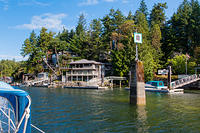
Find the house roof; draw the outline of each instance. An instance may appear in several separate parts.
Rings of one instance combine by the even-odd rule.
[[[102,64],[102,63],[94,61],[93,60],[81,59],[82,60],[74,61],[70,62],[69,64]]]

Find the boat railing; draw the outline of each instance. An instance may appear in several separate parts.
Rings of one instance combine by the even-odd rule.
[[[28,120],[30,116],[30,110],[31,100],[29,96],[27,96],[27,97],[29,101],[29,103],[24,112],[20,121],[18,122],[20,123],[16,123],[15,114],[14,110],[11,109],[3,106],[0,106],[0,113],[1,117],[0,122],[0,131],[1,133],[6,132],[10,133],[11,132],[17,133],[21,125],[25,118],[25,121],[23,133],[27,132],[26,131]],[[30,125],[42,133],[46,133],[40,129],[32,124]]]
[[[12,118],[11,120],[11,115],[14,116],[15,116],[15,114],[13,110],[9,108],[3,107],[5,106],[0,106],[0,112],[1,116],[0,125],[0,132],[4,132],[5,129],[9,132],[12,131],[10,130],[15,131],[16,129],[16,125],[14,124],[16,124],[13,120]],[[8,127],[6,128],[4,127]],[[14,119],[15,121],[15,118]]]

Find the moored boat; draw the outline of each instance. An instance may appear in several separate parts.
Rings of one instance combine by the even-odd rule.
[[[146,83],[145,86],[145,91],[148,92],[153,92],[168,93],[172,93],[170,94],[175,93],[182,93],[185,91],[182,89],[173,89],[171,90],[166,87],[168,86],[164,86],[164,85],[163,81],[150,81]],[[128,87],[124,88],[127,90],[130,90],[130,88]]]

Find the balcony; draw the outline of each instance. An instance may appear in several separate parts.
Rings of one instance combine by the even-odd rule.
[[[96,72],[94,73],[66,73],[66,76],[98,76],[98,73]]]

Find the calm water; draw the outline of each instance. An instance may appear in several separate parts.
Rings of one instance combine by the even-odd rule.
[[[144,107],[137,107],[129,105],[129,91],[117,89],[104,91],[100,90],[58,89],[38,88],[31,88],[29,89],[25,89],[30,95],[32,99],[32,123],[48,133],[64,133],[69,132],[76,133],[98,133],[107,132],[105,133],[113,132],[117,133],[136,132],[154,132],[163,133],[173,132],[178,133],[182,132],[189,133],[189,132],[196,133],[200,132],[200,91],[196,91],[192,93],[189,92],[184,94],[174,95],[147,93],[147,105]]]

